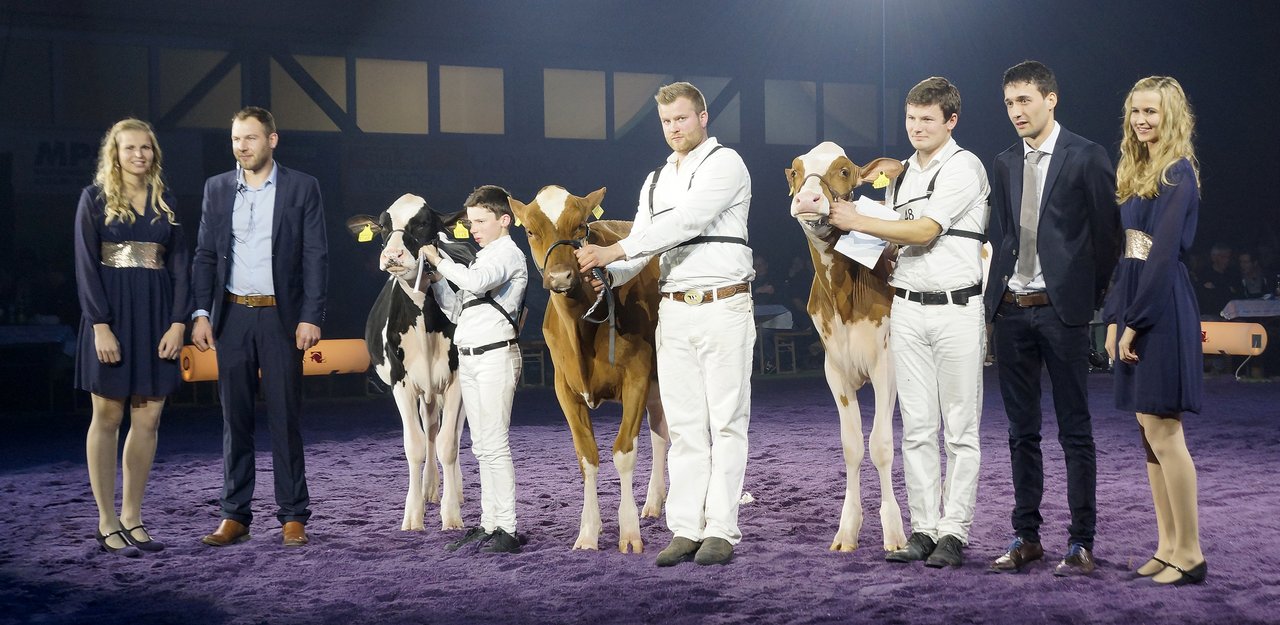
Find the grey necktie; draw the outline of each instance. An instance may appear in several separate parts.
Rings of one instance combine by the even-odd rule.
[[[1037,237],[1039,216],[1040,196],[1038,186],[1038,163],[1046,152],[1032,151],[1026,154],[1023,177],[1023,189],[1020,212],[1019,250],[1016,268],[1017,274],[1024,277],[1028,283],[1034,277],[1037,248]]]

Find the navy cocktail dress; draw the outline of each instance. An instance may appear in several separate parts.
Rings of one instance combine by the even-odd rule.
[[[108,226],[105,222],[105,203],[95,185],[83,189],[77,209],[75,232],[75,259],[78,293],[82,311],[75,368],[75,387],[106,397],[121,398],[130,396],[163,397],[176,391],[181,381],[177,361],[158,358],[159,340],[173,323],[186,322],[192,310],[189,285],[189,249],[180,225],[174,225],[151,209],[149,196],[147,212],[128,224],[117,220]],[[126,242],[156,243],[163,246],[163,268],[107,266],[102,259],[103,244]],[[102,364],[96,354],[93,326],[99,323],[109,324],[120,345],[121,361],[113,365]],[[173,197],[165,196],[167,204],[174,207]]]
[[[1198,216],[1199,192],[1195,174],[1189,161],[1182,159],[1168,170],[1169,185],[1161,184],[1156,198],[1131,197],[1121,206],[1121,216],[1127,242],[1134,237],[1128,230],[1141,231],[1151,238],[1146,260],[1129,257],[1130,244],[1126,243],[1126,256],[1118,262],[1115,281],[1108,294],[1104,308],[1104,322],[1118,325],[1117,338],[1127,326],[1136,330],[1134,348],[1140,362],[1129,364],[1117,360],[1114,366],[1115,399],[1117,408],[1130,412],[1163,415],[1200,411],[1203,372],[1199,310],[1189,272],[1182,259],[1187,255],[1194,239]]]

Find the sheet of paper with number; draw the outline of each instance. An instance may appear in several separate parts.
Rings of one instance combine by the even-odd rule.
[[[882,239],[856,232],[850,232],[840,237],[837,241],[834,250],[869,268],[875,267],[887,243]],[[866,216],[895,221],[899,219],[898,214],[890,208],[876,201],[865,198],[858,198],[854,204],[859,213]]]

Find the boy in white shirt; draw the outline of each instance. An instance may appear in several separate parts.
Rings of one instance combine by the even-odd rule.
[[[481,524],[468,530],[462,538],[446,546],[450,552],[472,542],[481,542],[483,551],[495,553],[519,553],[520,540],[516,533],[514,469],[508,439],[512,401],[521,366],[521,353],[518,345],[519,319],[528,278],[525,256],[508,235],[514,218],[508,203],[508,191],[489,184],[474,190],[464,203],[470,235],[482,248],[469,268],[439,253],[434,244],[423,247],[422,254],[436,268],[431,289],[444,312],[457,325],[453,339],[459,354],[458,370],[463,402],[481,478]]]

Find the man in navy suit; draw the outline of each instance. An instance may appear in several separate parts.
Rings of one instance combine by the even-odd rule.
[[[277,165],[272,156],[278,140],[273,116],[263,108],[249,107],[237,112],[232,121],[232,145],[238,168],[211,178],[206,183],[192,278],[197,310],[191,339],[199,350],[216,349],[224,430],[223,444],[224,484],[221,502],[221,524],[201,541],[210,546],[224,546],[248,540],[255,475],[254,444],[255,399],[260,383],[264,389],[272,447],[275,494],[285,547],[306,545],[305,523],[311,515],[300,431],[302,370],[302,354],[320,340],[327,288],[327,243],[321,194],[315,177]]]
[[[1120,239],[1114,168],[1104,148],[1063,128],[1054,118],[1058,87],[1052,71],[1039,62],[1026,61],[1006,70],[1002,81],[1008,116],[1022,140],[996,157],[992,170],[991,215],[988,230],[993,252],[985,298],[987,318],[994,321],[994,340],[1001,392],[1009,420],[1009,440],[1015,498],[1012,522],[1016,537],[1006,552],[991,564],[992,572],[1016,572],[1044,556],[1039,534],[1043,476],[1041,441],[1041,369],[1048,368],[1059,433],[1067,468],[1067,492],[1071,517],[1067,552],[1054,571],[1056,575],[1090,574],[1095,568],[1092,553],[1096,522],[1096,460],[1086,386],[1090,340],[1089,326],[1118,258]]]

